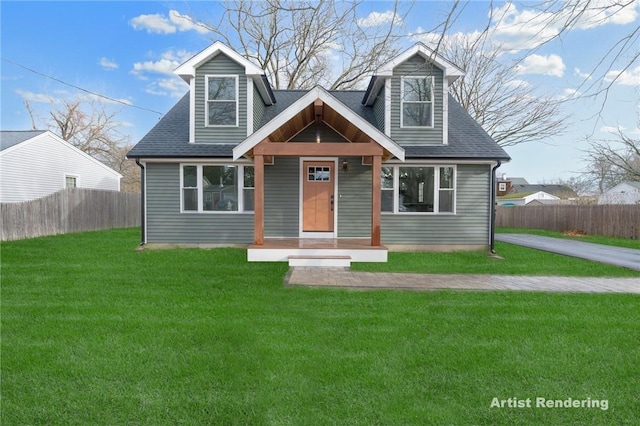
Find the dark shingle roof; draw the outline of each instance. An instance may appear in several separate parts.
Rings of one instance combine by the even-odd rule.
[[[185,157],[231,157],[234,145],[206,144],[189,144],[189,93],[187,93],[141,140],[127,155],[132,158],[141,157],[151,158],[168,157],[178,158]],[[509,156],[453,98],[449,95],[449,145],[403,146],[407,158],[508,160]],[[365,91],[328,91],[337,99],[369,123],[379,128],[372,108],[361,104]],[[265,107],[265,111],[258,128],[263,126],[285,110],[306,93],[306,90],[275,90],[276,104]]]
[[[512,193],[527,194],[535,193],[540,191],[545,192],[549,194],[561,197],[576,197],[577,195],[575,191],[568,186],[559,184],[519,184],[513,185],[512,183],[511,190]]]
[[[35,130],[31,131],[0,131],[0,150],[4,150],[28,140],[41,134],[47,131],[44,130]]]

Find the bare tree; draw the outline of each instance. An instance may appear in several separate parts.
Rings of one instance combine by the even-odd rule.
[[[303,0],[269,0],[258,2],[243,0],[225,1],[226,11],[217,22],[209,25],[210,30],[228,45],[233,46],[245,56],[262,66],[275,89],[308,89],[318,84],[331,89],[350,89],[362,83],[377,66],[396,55],[400,49],[398,41],[404,36],[403,29],[404,18],[410,9],[411,3],[395,2],[392,10],[369,19],[358,18],[356,10],[365,0],[353,0],[344,2]],[[400,5],[407,6],[408,10],[400,11]]]
[[[52,103],[49,120],[39,120],[28,102],[24,102],[30,116],[33,128],[37,128],[36,123],[41,122],[42,126],[51,130],[63,139],[84,152],[123,175],[121,183],[121,190],[127,192],[139,192],[139,173],[134,162],[126,159],[126,154],[132,147],[130,137],[120,132],[122,124],[118,121],[116,112],[108,112],[103,105],[96,101],[64,100],[58,108]]]
[[[602,193],[608,189],[624,181],[640,181],[640,139],[635,139],[625,134],[620,128],[614,135],[616,139],[610,140],[590,140],[590,148],[586,151],[587,159],[589,164],[587,169],[583,174],[593,182],[599,193]]]
[[[566,127],[567,116],[562,113],[561,100],[556,97],[537,93],[535,88],[520,79],[516,68],[499,60],[500,52],[490,47],[487,42],[490,33],[486,30],[480,34],[460,35],[446,38],[440,42],[440,54],[466,71],[465,76],[454,82],[450,89],[450,93],[491,136],[497,142],[502,146],[511,146],[527,142],[544,142],[562,133]]]

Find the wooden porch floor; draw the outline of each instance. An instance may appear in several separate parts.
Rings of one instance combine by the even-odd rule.
[[[386,246],[371,246],[371,239],[337,239],[297,238],[266,238],[263,245],[250,245],[249,249],[326,249],[349,250],[387,250]]]

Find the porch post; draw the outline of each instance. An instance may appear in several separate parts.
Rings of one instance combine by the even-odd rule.
[[[381,246],[381,175],[382,159],[381,155],[374,155],[372,159],[372,189],[371,234],[371,246]]]
[[[264,155],[255,155],[254,158],[254,245],[264,245]]]

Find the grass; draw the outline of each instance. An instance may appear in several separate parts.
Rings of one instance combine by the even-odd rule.
[[[475,274],[526,275],[601,277],[640,277],[640,272],[625,268],[608,265],[532,249],[496,241],[495,246],[497,254],[504,258],[500,259],[489,257],[486,251],[464,251],[452,253],[434,252],[389,252],[387,263],[352,263],[352,270],[376,272],[408,272],[444,274],[458,273]]]
[[[640,298],[634,295],[440,291],[430,292],[373,291],[369,292],[282,287],[286,264],[246,263],[243,249],[134,251],[138,235],[136,230],[113,230],[20,241],[2,244],[2,424],[150,424],[310,424],[636,424],[640,392],[637,386]],[[609,408],[489,408],[493,398],[608,399]],[[509,258],[511,247],[503,247]]]
[[[572,236],[564,235],[563,233],[559,232],[536,229],[508,228],[497,228],[497,233],[511,233],[530,234],[579,241],[608,245],[627,248],[640,249],[640,241],[626,238],[618,238],[594,235]]]

